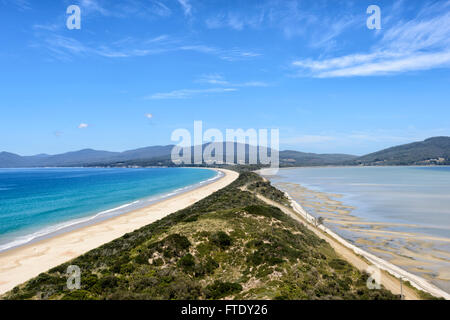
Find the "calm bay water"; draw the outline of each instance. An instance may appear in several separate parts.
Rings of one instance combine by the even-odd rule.
[[[272,178],[268,177],[276,186],[289,193],[313,215],[325,217],[327,226],[348,240],[367,250],[431,281],[450,293],[450,167],[322,167],[320,168],[297,168],[281,169],[278,175]]]
[[[186,168],[106,169],[94,168],[45,168],[40,169],[0,169],[0,252],[42,237],[107,218],[137,208],[142,207],[157,200],[177,193],[216,177],[217,172],[210,170],[206,170]]]

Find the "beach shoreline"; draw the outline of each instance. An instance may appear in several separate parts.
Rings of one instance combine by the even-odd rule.
[[[214,177],[176,189],[151,195],[120,204],[111,208],[107,208],[103,210],[95,211],[90,215],[79,218],[76,218],[55,224],[43,227],[25,235],[13,239],[9,242],[3,243],[0,242],[0,254],[4,252],[43,240],[55,237],[56,236],[113,218],[117,216],[150,206],[152,204],[172,197],[211,183],[221,178],[223,174],[219,171],[215,170],[210,170],[216,172]],[[188,168],[192,169],[209,170],[204,168]]]
[[[237,179],[238,173],[230,170],[220,169],[212,169],[223,173],[223,176],[211,182],[198,187],[151,204],[145,207],[138,209],[61,234],[5,251],[0,253],[0,294],[7,292],[16,286],[52,268],[75,258],[89,251],[135,230],[152,223],[170,214],[185,208],[221,189]]]

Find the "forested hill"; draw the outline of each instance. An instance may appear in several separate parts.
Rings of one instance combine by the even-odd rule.
[[[416,142],[393,147],[363,156],[351,161],[346,162],[346,164],[371,165],[426,165],[435,164],[439,165],[450,164],[450,137],[433,137],[420,142]]]

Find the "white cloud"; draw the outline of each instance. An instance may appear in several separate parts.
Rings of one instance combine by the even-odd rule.
[[[143,17],[144,18],[151,16],[168,17],[172,14],[172,10],[163,3],[163,1],[151,0],[142,1],[130,0],[123,0],[119,1],[113,1],[113,4],[107,4],[110,6],[112,5],[111,11],[114,11],[114,15],[118,17],[124,18],[128,18],[131,16]]]
[[[152,11],[158,15],[161,16],[167,16],[171,15],[171,11],[166,5],[161,2],[157,1],[152,2],[154,3]]]
[[[189,1],[190,0],[178,0],[179,3],[182,7],[185,15],[187,16],[191,16],[192,12],[192,7]]]
[[[280,141],[284,148],[292,148],[301,150],[307,152],[332,153],[354,153],[356,149],[363,154],[372,152],[393,146],[423,140],[435,136],[448,136],[450,132],[448,128],[425,129],[408,126],[396,129],[378,129],[361,131],[339,132],[320,132],[316,134],[310,134],[298,133],[296,129],[290,130],[284,135]]]
[[[233,83],[225,79],[222,75],[218,74],[214,73],[216,74],[212,74],[202,75],[196,82],[202,83],[206,83],[214,85],[220,85],[232,87],[265,87],[270,86],[266,83],[261,81],[251,81],[240,83]]]
[[[94,0],[81,0],[80,3],[82,13],[88,13],[86,14],[95,13],[99,13],[102,15],[107,16],[111,14],[108,10],[101,6],[98,1]]]
[[[131,16],[142,17],[155,16],[166,17],[170,16],[172,12],[163,2],[155,0],[138,1],[134,0],[109,1],[101,0],[79,0],[79,4],[83,15],[92,15],[97,14],[102,16],[118,18],[128,18]]]
[[[319,27],[314,27],[311,39],[314,39],[309,41],[309,46],[313,48],[323,48],[327,50],[333,49],[336,45],[336,38],[346,31],[352,27],[356,27],[361,21],[361,17],[344,16],[333,19],[328,18],[320,23],[323,26],[327,26],[327,28]]]
[[[301,144],[299,145],[310,144],[314,144],[326,142],[335,141],[336,137],[331,136],[319,135],[301,135],[293,137],[282,139],[281,143],[290,145],[294,145]]]
[[[365,53],[355,53],[333,58],[315,60],[311,59],[305,59],[294,61],[292,65],[300,69],[299,76],[312,76],[321,78],[336,77],[370,76],[394,74],[412,71],[434,69],[432,68],[450,67],[450,1],[446,1],[427,6],[420,10],[414,19],[407,21],[400,21],[380,33],[381,37],[372,50]]]
[[[234,61],[243,60],[253,58],[261,56],[261,54],[255,52],[243,50],[239,48],[226,49],[222,49],[214,47],[202,45],[183,45],[177,49],[188,51],[193,51],[202,53],[207,54],[212,54],[218,56],[221,60]]]
[[[365,63],[360,65],[328,71],[320,72],[317,76],[322,78],[333,77],[369,76],[384,75],[405,72],[409,71],[426,70],[441,67],[450,67],[450,51],[445,52],[431,53],[424,54],[420,53],[408,55],[398,58]]]
[[[245,82],[240,84],[236,84],[236,86],[245,87],[266,87],[270,85],[264,82],[258,81],[248,81],[250,82]]]
[[[78,126],[79,129],[84,129],[89,127],[89,125],[85,123],[80,123]]]
[[[191,51],[195,51],[205,53],[216,53],[217,51],[217,49],[216,48],[203,45],[185,45],[180,47],[181,50]]]
[[[152,119],[153,118],[153,114],[149,113],[148,112],[145,116],[147,117],[145,118]]]
[[[207,28],[211,29],[226,28],[230,28],[234,30],[240,31],[247,27],[254,28],[259,28],[264,20],[264,12],[255,12],[256,10],[252,10],[252,15],[245,15],[240,12],[229,12],[225,14],[219,14],[210,18],[206,19],[205,23]]]
[[[190,51],[205,54],[213,55],[223,60],[232,61],[248,60],[259,56],[262,54],[238,48],[225,49],[199,44],[185,44],[183,40],[172,38],[165,34],[147,39],[140,39],[129,37],[108,43],[92,45],[88,43],[83,43],[73,38],[64,36],[53,32],[48,32],[42,35],[45,38],[34,44],[34,47],[45,47],[53,53],[54,57],[63,60],[69,60],[75,56],[99,56],[107,58],[120,58],[141,57],[170,52],[183,51]],[[35,29],[43,29],[43,31],[50,31],[49,28],[45,28],[41,26],[35,26]]]
[[[23,10],[27,10],[31,9],[31,6],[29,1],[27,0],[2,0],[3,3],[10,4],[14,6],[20,10],[23,11]]]
[[[156,93],[149,96],[145,97],[145,99],[183,99],[190,98],[194,96],[215,93],[225,93],[237,91],[237,88],[211,88],[207,89],[187,89],[175,90],[170,92],[160,93]]]
[[[72,54],[81,55],[89,52],[91,50],[85,46],[79,41],[72,38],[56,35],[46,39],[45,42],[50,50],[56,53],[66,54],[68,53]]]
[[[378,58],[388,58],[394,56],[399,56],[397,55],[379,52],[378,53],[362,54],[353,54],[345,56],[334,58],[322,60],[314,60],[310,59],[294,61],[292,64],[295,66],[303,68],[310,69],[314,71],[320,71],[332,69],[337,69],[347,67],[372,61]]]
[[[61,24],[35,24],[34,26],[33,24],[33,29],[38,30],[55,31],[59,29],[61,29]]]
[[[330,5],[325,1],[311,1],[306,4],[302,1],[292,0],[284,0],[282,1],[246,1],[243,11],[239,5],[238,5],[214,14],[205,19],[206,28],[213,29],[226,28],[238,31],[249,29],[263,30],[268,29],[275,29],[281,31],[286,38],[303,37],[308,45],[315,48],[324,47],[330,49],[334,44],[334,40],[344,32],[358,24],[364,25],[364,15],[350,15],[352,4],[349,2],[340,2],[339,4],[342,14],[334,10],[330,10]]]
[[[229,61],[233,61],[245,59],[258,57],[262,55],[259,53],[248,51],[243,50],[238,48],[234,48],[230,50],[225,50],[220,53],[219,55],[221,59]]]
[[[230,83],[224,79],[224,77],[218,74],[206,74],[208,75],[203,75],[196,81],[198,82],[211,84],[218,85],[227,85]]]

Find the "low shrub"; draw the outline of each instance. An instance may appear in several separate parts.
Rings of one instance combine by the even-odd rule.
[[[232,243],[232,240],[230,236],[226,233],[222,231],[218,231],[220,232],[213,233],[210,237],[210,242],[214,245],[218,246],[219,248],[224,249],[228,248]]]
[[[240,293],[238,292],[242,291],[242,287],[239,283],[224,282],[217,280],[212,284],[207,286],[206,289],[206,297],[209,299],[217,300],[225,297],[235,293]]]
[[[181,258],[178,262],[177,265],[183,269],[183,271],[188,272],[192,272],[194,269],[195,265],[195,261],[194,257],[190,254],[187,254]]]

